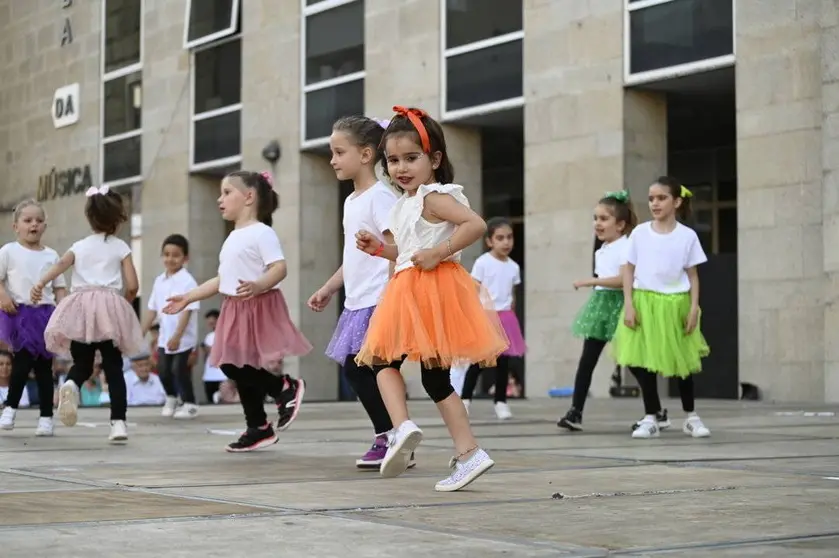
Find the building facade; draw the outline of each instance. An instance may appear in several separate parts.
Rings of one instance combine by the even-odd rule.
[[[647,187],[658,175],[672,173],[695,191],[695,226],[711,259],[703,274],[704,328],[713,348],[698,390],[705,396],[737,397],[738,382],[753,383],[771,399],[839,401],[839,252],[833,249],[839,242],[839,10],[832,0],[79,0],[0,1],[0,241],[11,240],[11,208],[24,197],[39,197],[48,211],[47,242],[60,251],[87,233],[83,190],[90,184],[107,184],[124,192],[135,218],[122,234],[133,237],[143,293],[160,270],[159,247],[166,235],[179,231],[191,239],[190,269],[200,282],[216,274],[218,251],[228,230],[216,208],[219,178],[234,168],[272,171],[282,204],[274,221],[291,269],[283,287],[293,317],[317,349],[287,367],[307,378],[313,397],[335,400],[338,390],[336,370],[322,354],[334,326],[337,310],[315,315],[304,301],[339,266],[341,190],[328,163],[327,140],[333,120],[348,113],[387,117],[394,104],[422,107],[443,122],[458,180],[485,216],[506,215],[514,221],[524,281],[518,300],[527,338],[526,387],[529,397],[545,396],[549,387],[571,385],[580,347],[568,328],[586,293],[574,292],[572,282],[592,272],[591,208],[604,190],[629,189],[643,217]],[[609,365],[603,362],[603,379],[594,392],[605,392]],[[481,250],[473,246],[467,264]]]

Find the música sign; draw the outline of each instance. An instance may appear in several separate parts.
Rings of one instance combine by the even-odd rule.
[[[93,184],[90,164],[82,167],[78,167],[57,171],[54,167],[50,173],[39,177],[36,198],[39,202],[61,197],[65,197],[84,192],[88,188]]]

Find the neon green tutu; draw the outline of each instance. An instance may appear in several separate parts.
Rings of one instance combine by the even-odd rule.
[[[572,332],[576,337],[595,339],[603,341],[610,341],[614,334],[621,316],[623,305],[623,291],[602,289],[593,291],[586,303],[578,313],[572,326]]]
[[[702,367],[701,359],[709,355],[711,351],[700,330],[699,323],[693,332],[687,336],[684,332],[684,325],[690,311],[690,293],[664,294],[636,289],[633,293],[633,304],[636,311],[637,323],[634,330],[627,327],[623,321],[625,312],[621,311],[620,320],[612,344],[612,354],[618,365],[643,368],[666,377],[685,377],[701,371]]]

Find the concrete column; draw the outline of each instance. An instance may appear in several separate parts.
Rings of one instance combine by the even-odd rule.
[[[738,216],[739,380],[759,385],[768,399],[797,400],[820,400],[824,398],[824,350],[825,330],[823,290],[826,253],[823,248],[822,94],[823,86],[818,2],[792,4],[783,0],[738,0],[736,13],[737,51],[736,82],[738,173]]]
[[[526,326],[529,350],[527,364],[529,397],[543,397],[550,387],[572,385],[580,350],[580,341],[573,338],[570,329],[573,318],[589,293],[574,291],[572,281],[590,275],[593,242],[591,211],[603,189],[623,187],[624,151],[623,147],[624,95],[622,84],[623,26],[623,2],[549,2],[525,0],[524,92],[526,97],[525,114],[525,212],[527,232]]]
[[[665,94],[656,92],[633,89],[626,89],[624,97],[624,186],[630,193],[634,208],[640,220],[645,221],[651,218],[647,201],[649,187],[657,177],[667,174],[667,159],[668,155],[667,142],[668,135],[667,124],[667,99]]]

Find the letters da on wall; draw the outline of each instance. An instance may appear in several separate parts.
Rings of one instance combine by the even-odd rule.
[[[61,197],[65,197],[84,192],[88,188],[93,184],[90,165],[84,165],[86,166],[57,171],[54,167],[49,173],[39,177],[36,198],[39,202]]]

